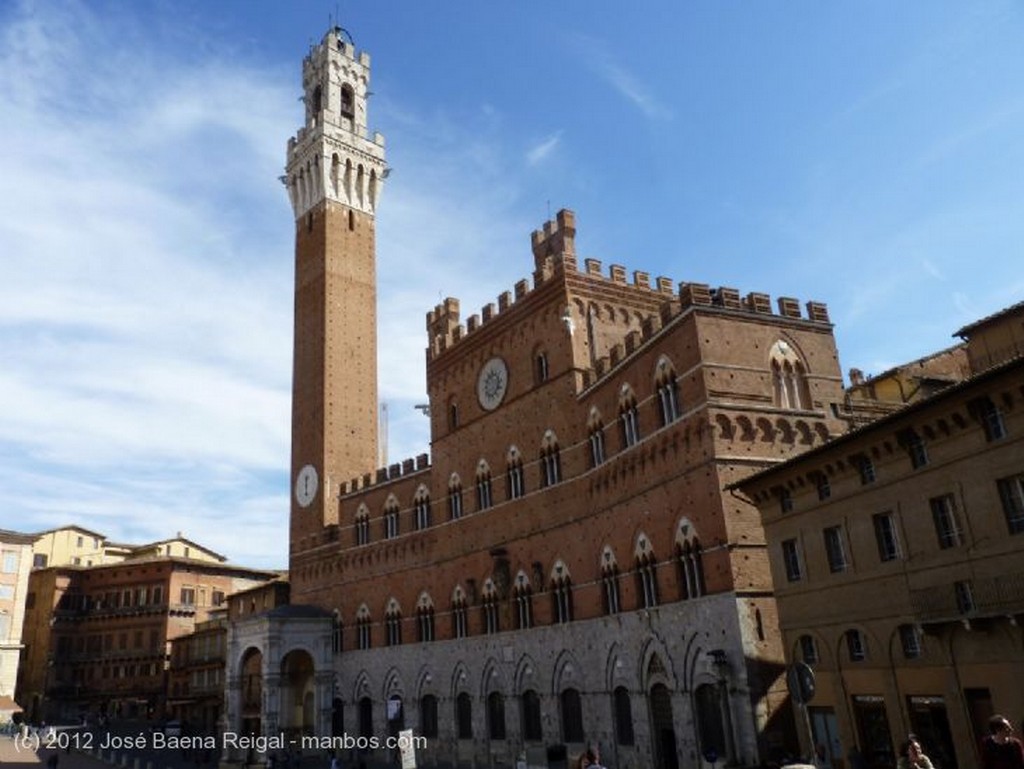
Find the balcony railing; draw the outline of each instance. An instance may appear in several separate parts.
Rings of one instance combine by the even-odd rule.
[[[977,578],[961,582],[915,590],[910,593],[911,604],[916,618],[923,623],[929,623],[1018,614],[1024,613],[1024,572],[994,577]]]

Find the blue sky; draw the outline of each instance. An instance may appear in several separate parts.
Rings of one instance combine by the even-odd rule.
[[[131,3],[97,2],[7,2],[0,13],[0,527],[34,531],[74,521],[127,542],[159,539],[180,531],[244,563],[274,568],[286,565],[293,223],[280,176],[287,140],[301,123],[300,59],[324,33],[336,8],[358,47],[374,57],[370,125],[387,136],[390,175],[378,217],[380,391],[389,405],[391,462],[428,450],[427,421],[413,408],[424,396],[424,313],[444,295],[458,297],[467,316],[532,272],[528,234],[561,206],[577,212],[579,254],[656,275],[828,302],[843,365],[874,373],[948,345],[961,325],[1024,298],[1024,5],[1013,2],[533,2],[290,2],[181,0]]]

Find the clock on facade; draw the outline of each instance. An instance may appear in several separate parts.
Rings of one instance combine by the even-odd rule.
[[[487,410],[492,410],[498,407],[502,401],[507,390],[508,380],[508,370],[506,364],[501,358],[495,357],[486,362],[481,369],[477,384],[477,394],[480,405]]]
[[[295,497],[297,502],[300,507],[305,508],[311,504],[316,495],[318,484],[318,476],[315,468],[312,464],[307,464],[301,468],[296,478],[295,485]]]

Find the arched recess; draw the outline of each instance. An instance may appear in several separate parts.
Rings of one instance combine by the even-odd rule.
[[[241,733],[249,735],[261,735],[263,700],[263,655],[261,649],[251,647],[243,653],[240,665],[241,693]]]
[[[528,689],[536,689],[540,678],[537,669],[536,663],[530,655],[524,654],[520,658],[516,666],[514,676],[514,689],[515,693],[519,694]]]
[[[386,673],[382,692],[385,705],[385,718],[388,734],[393,737],[405,728],[405,689],[398,669],[393,667]]]
[[[281,660],[280,677],[280,693],[281,701],[280,724],[282,729],[286,734],[297,735],[311,735],[315,733],[317,711],[314,661],[309,652],[303,649],[294,649],[286,654]]]
[[[479,690],[478,695],[481,702],[485,701],[490,692],[497,691],[503,694],[507,694],[509,690],[507,681],[501,665],[493,658],[488,657],[484,665],[483,670],[479,684]]]
[[[453,702],[460,693],[469,693],[471,689],[469,671],[465,663],[459,661],[453,669],[450,684],[450,697]]]
[[[569,687],[585,690],[585,679],[582,667],[571,651],[563,650],[556,659],[553,669],[551,684],[551,694],[557,697],[562,690]]]
[[[368,673],[364,670],[359,673],[354,680],[352,688],[352,701],[357,702],[365,698],[372,698],[372,684]]]

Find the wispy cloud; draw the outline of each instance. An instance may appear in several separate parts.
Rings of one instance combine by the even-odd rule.
[[[529,149],[526,154],[526,159],[529,166],[535,166],[546,160],[561,142],[562,131],[557,131]]]
[[[119,538],[156,539],[180,529],[241,561],[282,566],[285,554],[279,537],[240,540],[231,533],[240,518],[258,532],[287,510],[290,297],[278,289],[290,279],[289,238],[245,223],[288,216],[286,200],[272,182],[280,167],[280,137],[287,134],[294,97],[263,73],[220,62],[188,63],[131,44],[141,32],[127,19],[105,19],[102,26],[83,5],[52,9],[33,3],[2,30],[1,78],[8,97],[0,140],[6,148],[0,175],[0,249],[5,255],[5,278],[0,284],[0,341],[6,354],[0,385],[6,415],[0,424],[0,451],[4,457],[0,502],[20,528],[37,529],[76,521]],[[129,57],[132,77],[123,77]]]
[[[610,47],[593,38],[583,35],[577,35],[574,39],[574,46],[587,66],[610,85],[617,92],[641,111],[647,118],[661,120],[671,118],[672,113],[667,104],[657,97],[646,83],[615,60],[609,52]]]
[[[259,566],[285,566],[290,428],[292,219],[286,196],[276,181],[284,162],[283,145],[298,125],[298,69],[290,81],[229,56],[220,45],[162,45],[132,17],[97,19],[86,4],[53,10],[33,3],[10,13],[0,32],[0,91],[8,94],[0,127],[0,200],[0,250],[5,260],[0,290],[0,344],[5,353],[0,382],[5,416],[0,427],[0,508],[19,529],[37,530],[76,521],[123,541],[155,540],[179,530],[237,560]],[[389,403],[391,462],[429,450],[429,423],[413,406],[426,400],[423,314],[444,295],[460,297],[467,317],[522,277],[508,254],[528,255],[528,232],[538,223],[516,217],[522,156],[505,155],[487,133],[495,118],[482,110],[477,123],[440,114],[418,115],[378,99],[373,120],[387,123],[398,184],[386,188],[378,225],[379,395]]]

